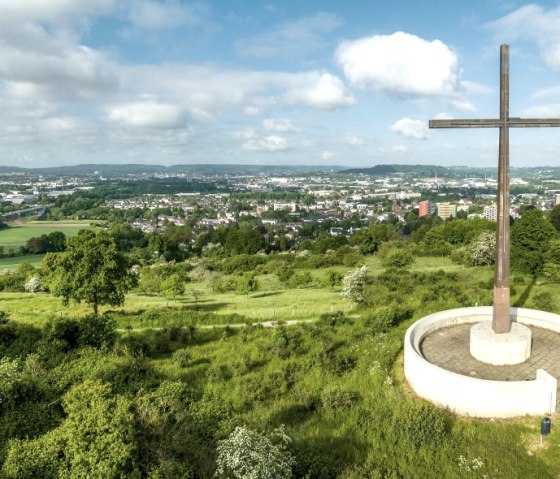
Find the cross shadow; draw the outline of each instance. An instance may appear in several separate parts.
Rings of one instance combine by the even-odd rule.
[[[204,303],[200,301],[197,303],[190,303],[181,307],[181,310],[190,311],[195,311],[214,312],[219,310],[229,305],[229,303],[225,302],[216,302],[208,303],[204,304]]]
[[[280,292],[275,291],[273,292],[260,293],[251,295],[251,298],[263,298],[267,297],[274,296],[281,294]]]
[[[536,282],[536,276],[533,276],[530,282],[517,300],[513,305],[515,307],[523,307],[525,304],[530,295],[531,291],[533,288]]]

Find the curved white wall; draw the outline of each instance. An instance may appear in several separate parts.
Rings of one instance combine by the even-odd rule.
[[[425,337],[434,331],[452,325],[466,323],[474,323],[492,319],[492,307],[461,308],[439,312],[422,318],[409,327],[405,336],[404,351],[404,370],[406,378],[417,395],[447,408],[457,413],[480,417],[509,417],[528,414],[549,414],[555,411],[556,401],[557,380],[543,369],[538,369],[536,381],[496,381],[473,378],[448,371],[427,361],[420,352],[420,344]],[[560,332],[560,316],[551,313],[521,308],[511,308],[510,313],[514,321]]]

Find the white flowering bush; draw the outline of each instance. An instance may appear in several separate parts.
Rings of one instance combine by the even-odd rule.
[[[42,291],[42,281],[41,277],[40,277],[36,275],[30,277],[23,287],[25,287],[25,291],[31,293],[37,293],[41,291]]]
[[[495,260],[495,250],[496,236],[495,232],[489,231],[485,231],[478,236],[468,247],[468,261],[470,266],[485,266],[494,264]]]
[[[348,272],[342,281],[342,290],[340,294],[345,300],[360,304],[365,302],[365,289],[367,282],[367,278],[368,268],[366,264]]]
[[[219,442],[217,449],[217,462],[216,476],[220,478],[249,479],[287,479],[292,477],[292,467],[294,460],[287,447],[291,440],[282,426],[271,433],[268,437],[243,427],[237,427],[228,438]]]

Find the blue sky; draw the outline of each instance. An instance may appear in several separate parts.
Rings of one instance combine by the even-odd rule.
[[[390,2],[315,0],[252,1],[114,0],[0,0],[0,164],[30,167],[85,163],[126,163],[181,164],[195,163],[306,164],[365,166],[388,163],[494,166],[497,162],[497,130],[427,130],[430,118],[494,118],[498,113],[499,44],[511,44],[511,116],[560,117],[560,2],[529,3],[512,0],[473,0],[469,2],[394,0]],[[511,135],[511,162],[513,166],[560,165],[560,129],[512,130]]]

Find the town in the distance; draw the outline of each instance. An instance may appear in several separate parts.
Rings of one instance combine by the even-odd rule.
[[[417,165],[380,165],[370,168],[354,169],[326,166],[181,165],[172,167],[137,165],[81,165],[73,167],[60,167],[37,169],[4,168],[0,173],[0,213],[6,221],[38,217],[50,220],[122,220],[146,233],[160,232],[170,224],[181,226],[188,224],[192,229],[192,244],[196,242],[199,233],[209,228],[234,224],[243,221],[271,229],[275,235],[269,246],[276,250],[297,247],[310,231],[323,230],[332,236],[350,236],[366,224],[389,222],[400,225],[405,234],[413,232],[418,219],[432,215],[442,220],[484,218],[496,222],[496,196],[497,182],[495,169]],[[554,167],[513,168],[511,178],[511,217],[515,219],[528,209],[536,208],[547,211],[560,203],[560,168]],[[23,247],[11,248],[3,246],[0,254],[12,256],[30,252]]]

